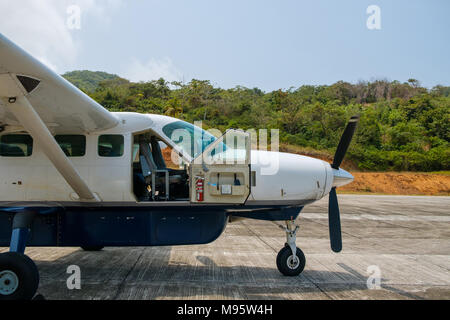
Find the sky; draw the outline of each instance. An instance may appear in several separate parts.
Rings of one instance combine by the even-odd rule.
[[[0,0],[0,32],[60,74],[74,70],[107,71],[134,81],[147,81],[163,77],[167,80],[188,82],[192,79],[210,80],[214,85],[229,89],[238,85],[251,88],[258,87],[266,91],[309,85],[331,84],[340,80],[351,82],[380,79],[406,81],[411,78],[418,79],[423,86],[450,85],[450,0],[309,0],[220,0]],[[372,4],[380,8],[378,17],[373,10],[367,11]],[[380,27],[369,30],[368,25]]]

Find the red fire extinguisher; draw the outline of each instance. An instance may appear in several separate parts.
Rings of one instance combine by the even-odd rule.
[[[199,177],[196,181],[196,198],[198,202],[200,202],[204,201],[204,178]]]

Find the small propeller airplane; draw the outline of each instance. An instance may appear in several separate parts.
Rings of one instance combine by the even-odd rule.
[[[229,130],[221,137],[217,138],[199,127],[174,118],[158,115],[108,111],[67,81],[0,34],[0,246],[9,247],[9,252],[0,254],[0,300],[31,299],[35,296],[39,282],[39,272],[34,262],[24,253],[27,246],[78,247],[91,251],[100,250],[104,247],[157,246],[204,244],[214,241],[221,235],[229,221],[243,218],[285,222],[286,244],[279,252],[276,261],[279,271],[285,276],[297,276],[304,270],[306,260],[303,252],[296,245],[296,219],[305,205],[312,203],[329,194],[329,229],[331,248],[335,253],[342,250],[340,217],[336,188],[353,181],[353,176],[340,167],[355,131],[358,116],[351,118],[341,138],[332,165],[321,160],[299,155],[258,150],[251,150],[250,134],[237,130]],[[278,171],[274,174],[264,175],[262,158],[266,162],[277,161]],[[164,156],[166,148],[177,155],[181,164],[174,168]],[[225,161],[231,153],[238,161]],[[234,142],[238,140],[242,142],[238,148]]]

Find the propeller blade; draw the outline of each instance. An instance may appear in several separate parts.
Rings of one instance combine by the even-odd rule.
[[[342,251],[342,240],[341,231],[340,214],[338,202],[336,192],[336,188],[332,188],[329,195],[329,229],[331,249],[336,253]]]
[[[353,116],[349,121],[349,122],[346,127],[338,145],[331,167],[338,170],[343,160],[349,146],[353,137],[359,118],[359,116]]]

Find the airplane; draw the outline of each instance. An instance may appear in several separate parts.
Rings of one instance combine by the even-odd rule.
[[[294,223],[304,206],[329,195],[329,230],[331,249],[339,253],[342,248],[340,217],[336,188],[353,181],[353,176],[340,167],[352,139],[359,117],[355,116],[349,120],[339,143],[332,163],[300,155],[252,149],[249,132],[231,129],[218,138],[199,127],[175,118],[160,115],[123,112],[110,112],[74,86],[16,45],[0,33],[0,247],[9,247],[9,252],[0,253],[0,300],[29,300],[36,296],[39,283],[39,272],[35,264],[25,253],[26,247],[79,247],[88,251],[98,251],[105,247],[166,246],[210,243],[221,235],[229,221],[243,218],[285,222],[286,243],[276,257],[277,268],[284,276],[297,276],[303,271],[306,261],[304,253],[296,244],[296,235],[299,227]],[[278,166],[276,174],[263,174],[268,162]],[[178,167],[167,159],[167,149],[179,159]]]

